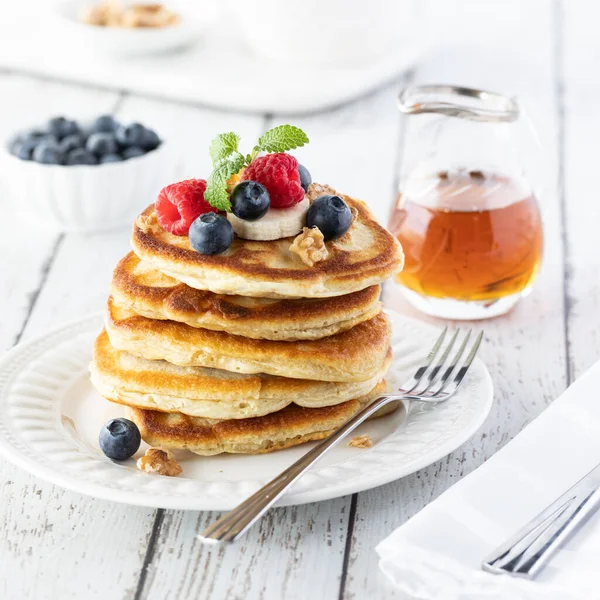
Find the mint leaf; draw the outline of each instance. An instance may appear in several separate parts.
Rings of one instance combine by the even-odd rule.
[[[244,165],[244,156],[235,150],[227,156],[218,160],[214,168],[207,181],[207,187],[204,194],[204,198],[210,205],[218,210],[227,211],[231,211],[231,205],[227,188],[227,180],[234,174],[239,172]]]
[[[210,144],[209,153],[213,163],[214,164],[220,160],[228,157],[233,153],[238,151],[238,145],[240,140],[240,136],[233,132],[228,132],[217,135]]]
[[[285,152],[304,145],[310,141],[303,131],[297,127],[290,125],[282,125],[271,129],[259,138],[257,145],[254,150],[253,155],[261,151],[274,153]]]

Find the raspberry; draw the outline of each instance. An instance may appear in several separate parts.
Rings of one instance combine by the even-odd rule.
[[[259,182],[266,187],[269,193],[271,202],[270,206],[274,208],[288,208],[302,201],[305,193],[302,187],[298,167],[298,161],[293,156],[283,153],[275,153],[256,158],[251,163],[243,172],[241,179]]]
[[[155,207],[158,220],[163,229],[175,235],[183,236],[187,235],[190,227],[194,220],[200,215],[214,210],[203,197],[206,189],[206,180],[200,179],[190,179],[170,184],[161,190],[155,203]]]

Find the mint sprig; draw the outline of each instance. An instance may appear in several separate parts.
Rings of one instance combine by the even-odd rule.
[[[259,138],[257,145],[253,148],[252,159],[261,151],[271,153],[276,153],[285,152],[305,145],[309,140],[305,133],[300,128],[290,125],[282,125],[271,129]]]
[[[240,139],[241,139],[239,135],[233,132],[227,132],[216,136],[211,143],[209,150],[209,153],[213,163],[214,164],[222,159],[226,158],[235,152],[237,152]]]
[[[204,199],[212,206],[218,210],[227,211],[231,211],[231,205],[227,188],[227,180],[233,175],[237,173],[243,168],[245,160],[243,155],[238,152],[234,152],[227,157],[224,157],[217,161],[207,181],[207,186],[204,195]]]
[[[227,189],[227,180],[247,165],[262,152],[273,153],[285,152],[305,145],[309,140],[305,133],[299,128],[291,125],[281,125],[271,129],[261,136],[250,154],[243,155],[238,150],[240,136],[233,132],[229,132],[217,135],[210,144],[209,152],[213,165],[213,170],[208,179],[204,198],[212,206],[218,210],[229,211],[231,206]]]

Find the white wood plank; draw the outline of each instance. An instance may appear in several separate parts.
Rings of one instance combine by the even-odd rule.
[[[249,599],[259,598],[295,600],[311,597],[311,590],[322,598],[337,598],[345,543],[348,515],[348,504],[342,499],[301,506],[273,510],[237,544],[228,546],[207,546],[198,541],[196,535],[218,517],[219,513],[167,512],[156,548],[156,553],[149,569],[143,596],[149,600],[168,600],[172,598]]]
[[[63,598],[100,598],[133,596],[153,524],[154,511],[96,500],[44,483],[8,464],[1,463],[0,480],[8,481],[8,501],[0,506],[0,519],[10,524],[6,534],[10,549],[0,562],[0,579],[8,583],[8,597]],[[60,247],[25,331],[24,340],[35,336],[49,327],[101,308],[105,300],[110,273],[114,262],[127,249],[127,235],[124,231],[111,234],[81,236],[73,234],[66,237]]]
[[[595,64],[600,57],[600,41],[594,27],[599,11],[599,6],[574,2],[563,5],[562,29],[563,33],[564,55],[561,72],[564,88],[564,150],[562,156],[564,164],[564,205],[566,216],[565,224],[567,245],[567,295],[569,306],[568,333],[570,366],[570,375],[573,380],[600,358],[600,322],[598,318],[598,308],[600,304],[600,261],[598,249],[598,229],[600,222],[600,206],[595,187],[594,175],[597,171],[597,142],[600,137],[600,114],[598,110],[598,100],[600,92],[600,79],[590,73],[588,65]]]
[[[383,487],[359,494],[344,597],[351,599],[370,597],[397,597],[380,573],[374,548],[377,543],[460,478],[474,469],[515,435],[562,391],[566,385],[562,287],[563,277],[559,203],[555,193],[543,199],[547,243],[544,267],[532,294],[508,316],[472,325],[484,328],[486,333],[481,356],[488,366],[495,386],[495,404],[486,422],[473,439],[444,459],[413,475]],[[439,8],[447,32],[460,31],[463,45],[473,37],[479,45],[475,53],[472,48],[444,47],[422,64],[416,74],[417,81],[458,83],[491,89],[519,96],[550,143],[551,154],[556,148],[556,115],[553,60],[554,44],[552,11],[549,4],[540,1],[527,4],[511,2],[499,4],[472,2],[452,3],[452,12],[441,3],[431,3],[434,13]],[[391,285],[385,298],[388,304],[406,314],[441,325],[441,321],[425,318],[409,306]],[[482,31],[500,43],[501,52],[492,45],[483,43],[479,33],[469,34]],[[519,40],[518,61],[510,49],[515,39]],[[521,16],[514,19],[506,17],[506,13]]]
[[[214,514],[169,513],[163,525],[155,556],[149,568],[144,593],[151,599],[170,598],[169,594],[184,597],[229,598],[304,599],[317,593],[324,598],[337,597],[343,567],[344,551],[350,508],[350,498],[291,508],[279,509],[269,516],[236,546],[216,551],[198,543],[193,536],[215,518]],[[311,144],[294,152],[311,172],[315,181],[327,182],[348,193],[374,199],[379,210],[385,212],[391,197],[398,118],[394,102],[396,85],[392,85],[361,101],[340,109],[309,117],[283,117],[274,121],[292,123],[303,128],[311,139]],[[251,147],[254,139],[243,137],[246,147]],[[223,130],[236,128],[225,123]]]
[[[0,545],[0,598],[111,598],[133,596],[153,521],[153,512],[94,500],[68,492],[37,479],[2,460],[0,464],[0,485],[2,489]],[[3,267],[0,271],[0,285],[10,291],[3,298],[2,315],[7,317],[6,327],[2,326],[1,345],[9,346],[28,317],[23,339],[40,333],[53,325],[102,306],[112,262],[126,247],[126,232],[97,236],[59,236],[33,230],[25,223],[16,225],[7,220],[2,223]],[[10,129],[38,124],[54,113],[85,119],[110,110],[117,102],[118,95],[15,76],[3,76],[0,81],[4,109],[14,116]],[[1,124],[2,138],[8,133],[9,120]],[[123,248],[117,248],[121,238]]]

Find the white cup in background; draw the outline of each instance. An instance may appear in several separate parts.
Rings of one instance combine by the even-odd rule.
[[[237,27],[255,53],[266,58],[303,65],[344,67],[361,66],[399,48],[409,40],[414,40],[417,21],[417,5],[412,0],[304,0],[298,3],[287,0],[229,0],[229,18],[237,22]]]

